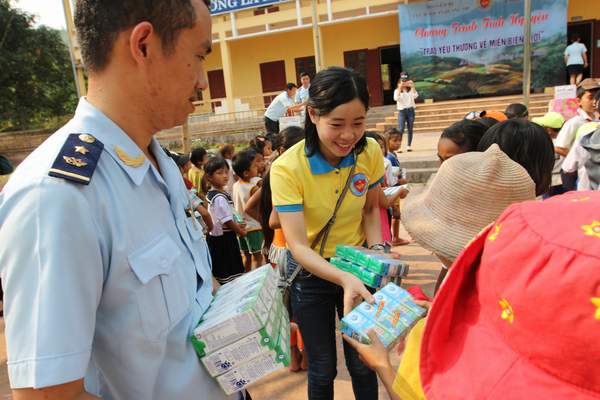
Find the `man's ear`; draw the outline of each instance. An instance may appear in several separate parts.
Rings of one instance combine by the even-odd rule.
[[[154,33],[153,25],[149,22],[145,21],[136,25],[131,31],[129,38],[129,42],[130,54],[137,64],[141,64],[146,63],[150,52],[150,46],[153,45],[152,40]]]
[[[307,106],[307,111],[311,120],[312,123],[316,125],[318,117],[318,116],[316,112],[311,106]]]

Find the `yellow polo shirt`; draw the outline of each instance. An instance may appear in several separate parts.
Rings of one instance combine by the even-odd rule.
[[[309,158],[306,154],[305,141],[303,140],[288,150],[271,165],[270,176],[273,205],[279,213],[303,211],[309,245],[332,215],[338,199],[344,187],[346,180],[355,161],[353,153],[344,157],[336,167],[330,165],[318,151]],[[380,147],[374,139],[368,138],[366,147],[357,157],[355,170],[347,193],[337,214],[335,223],[329,235],[324,253],[324,258],[331,258],[335,253],[336,244],[361,245],[366,241],[362,222],[362,211],[365,205],[367,192],[381,183],[384,175],[383,159]]]
[[[188,172],[188,178],[192,183],[197,190],[198,194],[200,194],[205,195],[203,191],[202,190],[202,180],[204,175],[204,171],[205,170],[197,168],[194,164],[192,166]]]

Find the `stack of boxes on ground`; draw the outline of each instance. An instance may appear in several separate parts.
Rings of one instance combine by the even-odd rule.
[[[363,302],[344,317],[341,322],[341,332],[365,344],[370,344],[371,340],[367,334],[368,329],[373,329],[382,343],[388,348],[394,345],[399,337],[425,315],[426,310],[414,303],[410,294],[406,291],[393,283],[389,283],[378,292],[373,295],[375,301],[373,305]]]
[[[399,283],[408,273],[408,265],[400,260],[394,259],[389,255],[379,252],[366,249],[362,247],[339,245],[336,248],[336,256],[331,258],[330,263],[340,269],[349,272],[357,277],[365,284],[373,288],[379,288],[389,283]]]
[[[204,315],[199,325],[194,331],[191,339],[195,348],[208,372],[214,377],[227,395],[232,394],[245,388],[259,379],[289,364],[290,358],[289,344],[290,338],[290,324],[288,315],[283,305],[281,294],[277,287],[277,274],[270,265],[265,265],[232,281],[219,288],[210,307]]]

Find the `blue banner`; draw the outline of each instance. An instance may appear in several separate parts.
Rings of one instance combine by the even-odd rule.
[[[522,0],[435,0],[399,6],[401,60],[403,69],[408,72],[422,98],[445,99],[476,96],[482,94],[506,94],[520,92],[522,85],[524,8]],[[563,83],[565,75],[563,53],[566,46],[567,12],[567,0],[532,0],[532,87],[538,89]]]
[[[283,2],[288,0],[211,0],[210,11],[212,15],[216,15],[251,8],[259,7]]]

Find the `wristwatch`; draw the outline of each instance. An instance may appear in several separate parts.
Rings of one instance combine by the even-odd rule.
[[[382,243],[378,243],[370,246],[369,247],[370,250],[383,251],[385,251],[386,248],[384,244]]]

